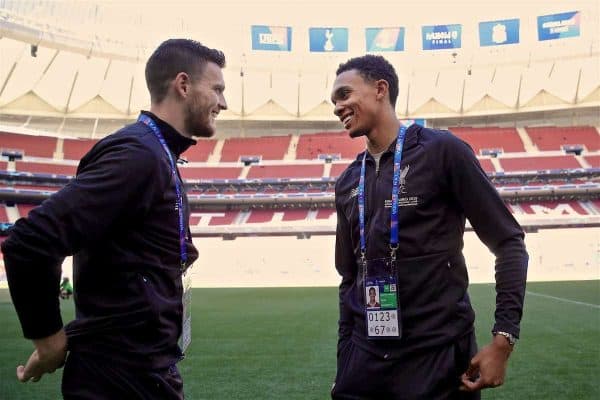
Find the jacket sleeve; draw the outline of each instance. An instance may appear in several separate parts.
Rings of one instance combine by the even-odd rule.
[[[341,282],[339,288],[339,309],[340,311],[338,337],[338,351],[343,343],[351,337],[353,328],[353,317],[349,305],[345,304],[345,298],[347,298],[348,292],[355,282],[357,271],[357,266],[350,234],[350,226],[341,206],[337,200],[338,197],[336,192],[336,201],[337,221],[336,234],[335,257],[335,265],[338,272],[341,276]]]
[[[8,238],[1,244],[11,296],[26,338],[33,339],[46,337],[56,332],[63,326],[59,306],[59,291],[62,262],[66,256],[71,255],[90,244],[99,242],[107,236],[125,228],[124,222],[143,209],[149,209],[156,184],[152,179],[157,169],[157,157],[137,139],[114,140],[107,145],[98,145],[82,160],[76,177],[62,189],[30,212],[28,217],[19,219],[10,230]]]
[[[524,232],[507,207],[497,191],[484,172],[469,145],[451,135],[447,136],[444,156],[451,191],[479,238],[495,254],[496,306],[494,331],[504,331],[519,337],[526,284],[528,257],[524,242]]]

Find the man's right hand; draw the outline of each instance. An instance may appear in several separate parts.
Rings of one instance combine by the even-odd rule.
[[[25,366],[21,365],[18,366],[16,372],[18,380],[22,382],[26,382],[30,381],[35,382],[39,381],[44,373],[53,373],[56,369],[61,368],[64,364],[67,353],[67,337],[63,328],[56,333],[45,338],[33,340],[35,349],[29,358]]]

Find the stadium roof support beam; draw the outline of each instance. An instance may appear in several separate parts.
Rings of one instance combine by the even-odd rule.
[[[4,81],[0,90],[0,98],[1,98],[6,87],[15,70],[17,66],[17,65],[22,58],[25,53],[25,49],[21,54],[18,59],[16,59],[11,68]]]

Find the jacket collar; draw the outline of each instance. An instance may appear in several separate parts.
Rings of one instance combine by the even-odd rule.
[[[153,119],[159,128],[168,146],[171,151],[177,158],[191,146],[196,145],[196,141],[192,139],[186,137],[181,134],[176,130],[169,124],[156,116],[152,113],[148,111],[142,111],[142,113]]]
[[[403,150],[404,151],[416,146],[418,144],[419,134],[421,130],[420,126],[416,124],[411,124],[407,129]],[[383,153],[393,153],[394,155],[397,141],[397,137],[389,146]],[[372,158],[371,154],[366,150],[360,153],[359,153],[356,159],[358,161],[362,161],[362,158],[365,152],[367,152],[367,159]]]

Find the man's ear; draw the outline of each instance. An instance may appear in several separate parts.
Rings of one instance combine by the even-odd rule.
[[[188,74],[184,72],[179,72],[176,76],[172,82],[173,88],[178,97],[186,98],[189,92],[190,88],[191,82],[190,78]]]
[[[376,92],[376,99],[381,101],[389,97],[388,92],[389,94],[389,85],[387,81],[383,79],[380,79],[375,82]]]

